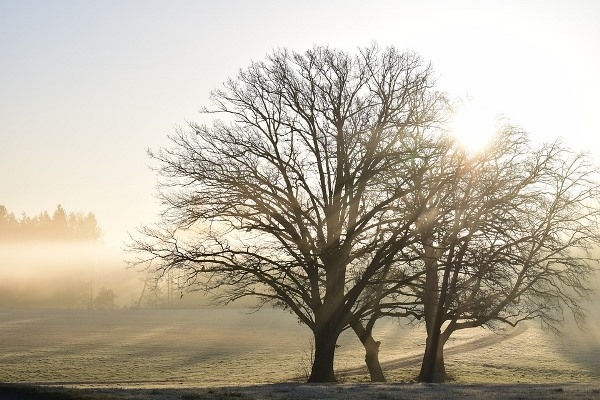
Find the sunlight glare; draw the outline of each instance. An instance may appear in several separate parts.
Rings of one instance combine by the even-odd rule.
[[[471,154],[476,153],[487,145],[497,129],[496,118],[492,113],[479,103],[473,101],[469,101],[461,104],[456,108],[451,127],[451,134],[466,151]]]

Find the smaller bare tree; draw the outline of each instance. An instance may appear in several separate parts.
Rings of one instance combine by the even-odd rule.
[[[440,381],[445,379],[443,346],[455,330],[484,326],[492,327],[501,324],[515,325],[524,320],[537,319],[547,328],[557,331],[566,308],[580,321],[584,314],[581,304],[591,293],[587,280],[599,260],[591,255],[591,249],[600,244],[599,227],[600,208],[598,202],[600,190],[596,171],[585,155],[573,154],[558,143],[548,144],[535,151],[528,145],[526,135],[507,125],[487,152],[473,158],[460,158],[456,165],[456,178],[444,203],[436,204],[437,209],[447,210],[426,229],[419,247],[426,272],[421,295],[428,338],[419,381]]]

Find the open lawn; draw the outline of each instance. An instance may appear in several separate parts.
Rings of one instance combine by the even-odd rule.
[[[361,346],[350,331],[342,336],[336,359],[336,368],[341,385],[301,385],[309,368],[310,350],[310,333],[289,315],[280,311],[266,310],[252,314],[245,310],[220,310],[133,310],[92,312],[86,311],[0,310],[0,383],[0,400],[73,399],[130,399],[134,400],[193,399],[476,399],[600,399],[600,350],[593,324],[584,335],[568,328],[564,336],[559,337],[543,332],[534,322],[498,333],[481,329],[460,331],[447,345],[446,362],[453,381],[443,385],[427,385],[412,383],[421,361],[424,339],[421,327],[409,328],[384,320],[375,327],[376,338],[382,341],[381,361],[390,384],[369,384]]]

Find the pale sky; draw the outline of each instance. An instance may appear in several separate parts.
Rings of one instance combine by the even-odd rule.
[[[105,234],[104,242],[118,248],[137,225],[152,222],[157,212],[155,181],[145,149],[168,144],[166,137],[187,120],[199,120],[197,110],[208,103],[209,91],[279,46],[302,52],[320,43],[350,51],[373,42],[418,52],[433,64],[440,87],[452,96],[469,96],[491,112],[505,115],[537,138],[551,140],[561,135],[572,146],[600,155],[600,119],[600,1],[506,1],[257,1],[118,1],[98,0],[52,1],[0,0],[0,203],[17,214],[52,211],[59,202],[69,211],[94,212]]]

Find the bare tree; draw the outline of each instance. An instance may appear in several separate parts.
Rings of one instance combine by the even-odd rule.
[[[381,51],[374,45],[353,55],[321,46],[301,54],[281,50],[273,53],[263,62],[256,62],[212,93],[213,107],[203,111],[221,117],[208,126],[192,123],[172,136],[172,146],[150,155],[160,162],[161,194],[166,209],[161,222],[155,227],[147,227],[131,246],[153,270],[164,273],[176,269],[183,273],[189,285],[202,285],[227,302],[251,295],[266,303],[289,310],[314,333],[315,352],[309,382],[334,381],[334,353],[339,334],[369,312],[363,295],[381,283],[386,271],[397,259],[397,254],[416,240],[414,225],[433,190],[421,203],[413,201],[426,171],[439,155],[434,130],[444,98],[432,90],[431,69],[418,56],[391,48]]]
[[[483,326],[494,327],[500,324],[515,325],[524,320],[539,319],[545,327],[556,330],[561,323],[565,309],[570,310],[579,321],[584,314],[580,304],[590,293],[587,279],[598,261],[589,251],[600,243],[598,219],[600,212],[598,201],[600,190],[595,170],[584,155],[573,154],[558,143],[545,145],[536,150],[529,146],[526,136],[513,127],[505,126],[489,150],[476,157],[457,156],[455,180],[447,189],[447,195],[439,196],[432,206],[445,211],[429,222],[418,246],[425,272],[424,283],[420,294],[428,337],[419,379],[423,381],[441,381],[445,379],[443,346],[455,330]]]
[[[373,339],[373,330],[376,323],[382,317],[421,319],[423,315],[420,297],[416,288],[422,282],[426,271],[422,266],[422,257],[411,245],[402,247],[371,280],[370,285],[366,287],[353,314],[354,320],[351,324],[352,328],[362,342],[365,349],[365,362],[373,382],[381,382],[386,380],[378,359],[379,347],[381,343]],[[417,174],[411,174],[414,178],[413,184],[415,189],[402,199],[405,208],[410,208],[417,204],[421,205],[421,212],[413,226],[414,233],[419,237],[424,222],[435,216],[439,216],[439,211],[432,212],[431,205],[438,197],[447,195],[444,189],[450,181],[454,180],[454,170],[446,167],[446,159],[453,146],[451,141],[444,137],[440,137],[428,158],[432,160],[427,169],[423,169]]]

